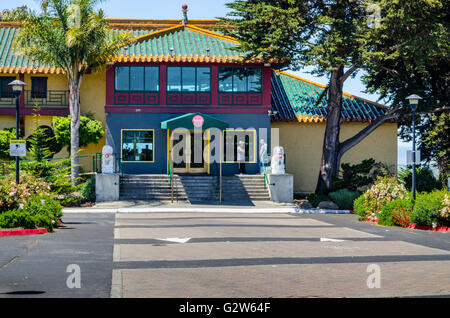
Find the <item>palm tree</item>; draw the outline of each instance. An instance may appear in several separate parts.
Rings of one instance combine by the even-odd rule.
[[[41,2],[41,12],[35,12],[30,10],[25,6],[18,8],[3,17],[9,20],[20,22],[21,28],[15,39],[14,46],[19,55],[23,55],[29,58],[34,62],[61,69],[67,77],[69,88],[69,105],[71,121],[71,179],[75,184],[78,177],[79,169],[79,160],[78,156],[79,146],[80,106],[80,88],[83,76],[88,71],[105,65],[109,58],[117,54],[121,47],[133,43],[134,38],[131,34],[123,32],[114,32],[109,26],[101,9],[96,12],[95,7],[102,0],[50,0]]]

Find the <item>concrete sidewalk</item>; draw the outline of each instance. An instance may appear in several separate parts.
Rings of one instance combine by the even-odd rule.
[[[276,203],[271,201],[228,201],[220,203],[215,201],[184,202],[156,201],[115,201],[109,202],[96,203],[95,206],[87,208],[67,208],[63,209],[63,213],[80,213],[84,212],[105,213],[131,213],[170,212],[233,212],[237,213],[241,212],[250,213],[283,213],[296,212],[297,208],[295,204]]]
[[[278,203],[270,201],[228,201],[220,203],[216,201],[188,202],[176,202],[172,203],[169,201],[115,201],[111,202],[97,203],[94,207],[82,208],[67,208],[63,209],[63,213],[151,213],[174,212],[183,212],[194,213],[198,212],[225,213],[314,213],[350,214],[348,210],[323,210],[317,209],[303,210],[299,209],[295,203]]]

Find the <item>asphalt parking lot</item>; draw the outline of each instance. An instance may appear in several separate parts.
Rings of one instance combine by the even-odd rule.
[[[74,213],[63,216],[65,226],[50,234],[32,236],[0,238],[0,297],[170,297],[369,297],[450,296],[450,234],[416,230],[384,227],[359,222],[355,215],[325,215],[280,213],[266,214],[222,213],[121,213],[117,214],[85,213]],[[79,267],[80,289],[70,283],[73,274],[67,268],[73,264]],[[374,273],[373,266],[379,269],[379,276],[372,280]],[[379,286],[369,283],[378,280]]]

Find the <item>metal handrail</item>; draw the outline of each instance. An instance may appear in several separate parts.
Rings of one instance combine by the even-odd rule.
[[[267,174],[266,167],[264,163],[264,158],[262,158],[261,160],[260,158],[262,165],[264,177],[264,189],[266,189],[266,186],[270,185],[269,184],[269,182]],[[269,157],[268,153],[266,156]]]
[[[173,204],[174,198],[174,192],[173,179],[173,175],[172,162],[170,157],[169,155],[168,161],[169,159],[168,165],[169,163],[169,176],[171,191],[171,201]]]
[[[91,157],[92,159],[92,172],[98,172],[101,166],[96,164],[98,163],[97,162],[102,160],[102,154],[100,153],[95,153],[97,154],[79,155],[78,158],[87,158]],[[69,157],[51,158],[47,158],[40,160],[42,161],[65,160],[70,159],[70,155]],[[11,161],[0,161],[0,163],[2,166],[2,172],[4,172],[4,165],[13,164],[16,162],[13,160]],[[21,163],[35,162],[37,160],[27,159],[23,160],[20,160],[20,164]]]
[[[216,186],[216,190],[219,190],[220,182],[220,176],[217,162],[215,161],[214,160],[213,165],[214,170],[216,173],[216,182],[217,180]]]
[[[222,170],[221,163],[219,167],[217,161],[214,161],[213,164],[214,169],[216,172],[216,191],[218,191],[219,197],[219,202],[222,202]]]

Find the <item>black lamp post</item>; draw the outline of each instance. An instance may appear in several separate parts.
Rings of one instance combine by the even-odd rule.
[[[415,113],[419,102],[422,98],[419,96],[414,94],[409,96],[406,99],[408,100],[412,110],[413,133],[413,137],[412,166],[412,185],[413,199],[415,202],[416,196],[416,172],[415,168],[416,162],[416,155],[415,134]]]
[[[27,84],[19,80],[14,80],[14,81],[8,84],[8,85],[12,87],[12,92],[15,97],[16,105],[16,138],[18,141],[20,136],[19,131],[19,99],[23,89],[23,87]],[[16,184],[19,184],[19,156],[16,156]]]

